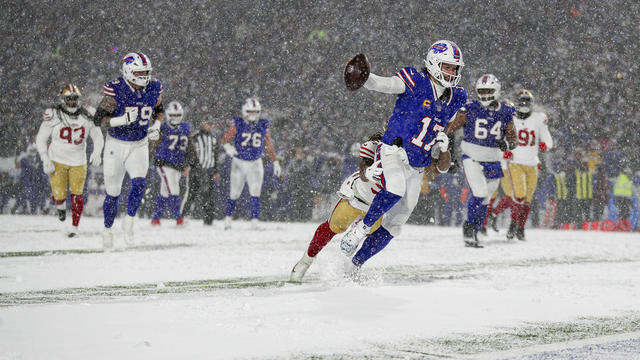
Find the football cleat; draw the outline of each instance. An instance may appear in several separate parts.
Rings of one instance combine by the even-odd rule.
[[[225,216],[224,221],[224,230],[226,231],[231,229],[231,224],[232,218],[229,216]]]
[[[65,221],[66,217],[66,209],[57,209],[57,214],[58,218],[61,222]]]
[[[464,242],[467,247],[481,248],[484,246],[480,245],[474,225],[470,223],[465,221],[463,224],[463,236]]]
[[[133,245],[134,243],[134,233],[133,229],[134,217],[127,215],[126,215],[123,221],[123,226],[125,243],[129,246]]]
[[[524,228],[518,226],[515,231],[515,236],[518,240],[523,241],[525,241],[526,240],[524,230]]]
[[[250,224],[250,228],[253,230],[259,230],[259,223],[258,219],[254,219],[256,218],[252,219],[251,218]]]
[[[512,221],[510,224],[508,231],[506,235],[507,240],[511,240],[515,237],[517,226],[518,228],[517,223],[516,223]]]
[[[487,230],[486,226],[482,226],[480,230],[479,229],[479,233],[483,235],[484,236],[488,236],[487,231]]]
[[[70,238],[72,238],[77,236],[79,232],[78,231],[78,226],[73,226],[68,230],[67,235]]]
[[[176,226],[182,226],[186,223],[184,223],[184,218],[180,217],[181,218],[176,219]]]
[[[300,283],[306,272],[312,263],[315,258],[308,256],[306,250],[302,258],[296,263],[291,272],[290,277],[290,282]]]
[[[346,256],[351,256],[356,250],[361,241],[365,239],[368,234],[370,230],[369,226],[365,225],[363,221],[359,219],[352,223],[346,231],[341,241],[341,249]]]
[[[108,250],[112,249],[113,247],[113,234],[111,230],[111,228],[105,228],[102,234],[103,244],[103,249]]]
[[[489,215],[489,219],[488,221],[493,231],[498,232],[499,232],[499,230],[497,226],[497,215],[490,213]]]
[[[152,219],[151,223],[153,227],[154,226],[158,226],[161,225],[160,220],[158,219]]]

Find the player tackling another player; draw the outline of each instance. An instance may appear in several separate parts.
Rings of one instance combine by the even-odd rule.
[[[129,53],[122,60],[122,76],[115,80],[105,83],[103,90],[104,94],[93,119],[96,125],[105,124],[108,128],[105,144],[103,164],[106,195],[103,206],[104,217],[103,246],[110,249],[113,245],[112,227],[118,210],[118,203],[125,171],[131,179],[131,189],[128,196],[127,211],[123,224],[124,226],[125,242],[129,245],[133,244],[133,220],[141,203],[144,193],[149,162],[149,140],[158,140],[160,127],[164,114],[162,99],[163,88],[161,82],[150,77],[152,69],[150,59],[142,53]]]
[[[77,86],[70,84],[65,84],[60,91],[60,103],[54,107],[46,109],[43,115],[43,119],[36,137],[36,146],[43,164],[43,169],[45,173],[49,174],[53,201],[56,206],[59,220],[63,222],[66,218],[66,210],[67,188],[69,191],[71,200],[72,224],[66,231],[69,238],[78,235],[78,228],[84,204],[82,195],[87,172],[86,143],[86,136],[90,136],[93,142],[93,151],[90,157],[90,163],[94,166],[99,166],[101,161],[101,154],[104,142],[100,128],[91,123],[93,109],[81,106],[80,101],[81,94]],[[51,138],[51,145],[47,144]]]

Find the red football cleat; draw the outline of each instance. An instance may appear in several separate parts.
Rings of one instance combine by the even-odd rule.
[[[176,219],[176,225],[182,225],[184,224],[184,220],[181,216],[180,218]]]
[[[154,226],[159,226],[160,224],[160,220],[158,219],[153,219],[151,223]]]

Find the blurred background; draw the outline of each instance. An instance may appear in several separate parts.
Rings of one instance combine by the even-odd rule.
[[[351,93],[344,88],[342,74],[344,64],[356,51],[367,54],[374,73],[389,77],[405,65],[420,68],[429,46],[438,39],[449,39],[460,45],[465,63],[461,85],[474,97],[473,83],[483,73],[494,73],[502,82],[505,99],[524,87],[534,93],[537,110],[547,112],[556,147],[542,165],[547,176],[585,166],[595,174],[601,171],[603,181],[613,181],[623,171],[631,177],[640,169],[640,139],[636,125],[639,121],[639,65],[640,1],[460,1],[438,2],[416,1],[373,1],[355,5],[339,1],[195,1],[101,2],[76,0],[72,1],[12,1],[1,4],[0,21],[2,51],[0,57],[0,161],[3,211],[30,211],[7,204],[24,189],[25,170],[18,165],[28,154],[45,108],[56,103],[61,84],[68,81],[79,85],[87,105],[96,106],[101,96],[102,84],[119,76],[122,56],[133,50],[148,54],[154,69],[152,75],[164,82],[164,103],[177,99],[186,106],[187,118],[195,127],[203,121],[214,121],[216,133],[223,131],[232,116],[239,114],[242,100],[250,95],[260,98],[266,116],[272,120],[272,133],[279,157],[287,170],[283,179],[265,178],[265,195],[273,201],[273,218],[287,219],[294,198],[313,202],[313,207],[298,205],[322,215],[322,194],[333,194],[353,162],[350,147],[381,127],[393,109],[395,97],[363,90]],[[437,215],[424,215],[418,222],[444,223]],[[100,193],[99,169],[94,169],[94,184],[94,193]],[[555,192],[551,188],[544,193],[545,174],[540,176],[541,197]],[[437,178],[429,181],[432,189],[442,189]],[[46,178],[28,181],[43,181],[43,193],[48,187]],[[224,185],[220,185],[221,198],[226,198]]]

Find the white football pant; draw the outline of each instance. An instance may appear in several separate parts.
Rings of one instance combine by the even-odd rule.
[[[261,189],[263,181],[264,171],[263,161],[262,158],[255,160],[244,160],[234,157],[232,160],[230,176],[230,193],[229,198],[232,200],[237,200],[240,196],[246,182],[251,197],[259,197],[261,193]]]
[[[181,176],[181,171],[175,169],[167,166],[158,166],[157,171],[160,176],[160,180],[161,184],[160,191],[161,196],[166,198],[171,195],[180,195],[180,189],[179,184]]]
[[[484,168],[480,163],[470,158],[465,158],[462,163],[467,183],[474,197],[480,198],[484,198],[483,205],[488,205],[492,194],[497,190],[500,180],[499,178],[493,179],[487,179],[484,174]]]
[[[149,157],[148,142],[147,138],[137,141],[130,142],[118,140],[107,135],[104,148],[103,163],[104,177],[106,192],[109,195],[115,197],[120,195],[125,172],[129,174],[130,178],[146,177],[149,165]]]
[[[422,182],[424,169],[418,169],[410,166],[404,157],[404,150],[394,151],[392,146],[382,144],[379,151],[381,158],[386,190],[402,197],[387,213],[383,215],[382,225],[388,232],[394,236],[400,235],[401,228],[409,218],[417,203],[419,198]]]

